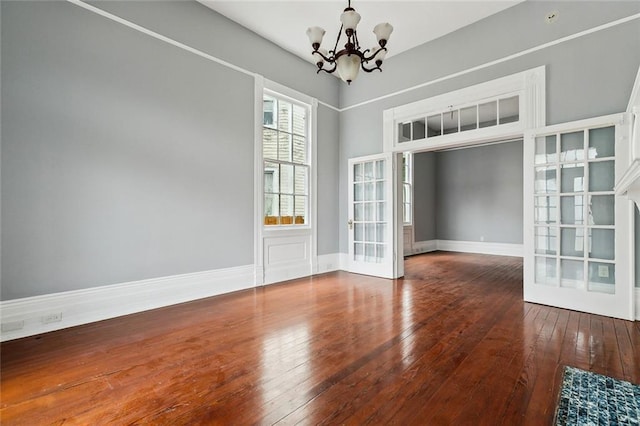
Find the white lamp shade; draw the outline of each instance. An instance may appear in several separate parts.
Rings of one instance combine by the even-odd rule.
[[[337,71],[343,81],[349,83],[354,80],[355,80],[358,75],[360,68],[360,58],[356,55],[343,55],[337,59]]]
[[[391,34],[393,30],[393,26],[391,24],[387,23],[381,23],[375,26],[373,31],[377,38],[378,43],[382,40],[388,41]]]
[[[315,26],[317,27],[311,27],[307,29],[306,33],[309,38],[311,44],[321,44],[325,31],[323,28],[319,27]]]
[[[373,53],[374,58],[371,60],[375,62],[378,61],[384,61],[385,58],[387,53],[387,50],[382,48],[379,46],[375,46],[371,49],[372,55]]]
[[[361,17],[355,10],[349,10],[342,13],[340,17],[341,24],[343,24],[344,30],[355,30],[357,26],[360,21]]]
[[[318,53],[317,52],[319,52],[326,57],[328,54],[327,50],[323,48],[319,48],[318,51],[313,53],[314,64],[315,63],[324,63],[324,58]]]

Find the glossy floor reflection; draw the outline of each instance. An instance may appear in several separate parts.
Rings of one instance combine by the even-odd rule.
[[[2,396],[0,411],[2,424],[226,424],[549,424],[553,416],[564,364],[634,382],[640,382],[640,324],[522,302],[522,260],[517,258],[438,252],[407,259],[405,279],[393,281],[339,272],[193,302],[2,344]]]

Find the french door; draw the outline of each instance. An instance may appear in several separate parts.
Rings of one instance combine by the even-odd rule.
[[[609,116],[541,128],[525,134],[524,171],[524,224],[524,297],[525,301],[631,320],[634,318],[634,289],[632,267],[632,204],[627,199],[615,196],[614,187],[629,164],[629,117],[623,114]]]
[[[397,278],[404,274],[402,253],[397,254],[398,248],[402,249],[402,219],[401,212],[402,204],[397,200],[401,193],[399,189],[401,184],[400,171],[398,165],[402,154],[387,153],[371,156],[349,159],[349,216],[348,223],[349,257],[348,268],[350,272],[389,278]]]

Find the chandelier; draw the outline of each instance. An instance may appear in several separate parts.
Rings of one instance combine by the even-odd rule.
[[[348,0],[348,6],[340,16],[341,26],[333,50],[327,50],[320,47],[325,31],[319,27],[309,27],[307,33],[313,49],[312,54],[318,68],[317,73],[321,71],[332,73],[337,71],[342,80],[350,84],[358,75],[360,68],[366,72],[378,70],[382,71],[381,66],[387,52],[386,44],[394,28],[388,23],[381,23],[375,26],[373,30],[378,42],[378,46],[362,51],[358,40],[356,28],[362,17],[351,6],[351,0]],[[347,39],[343,49],[337,51],[343,31]],[[325,63],[330,64],[325,69]]]

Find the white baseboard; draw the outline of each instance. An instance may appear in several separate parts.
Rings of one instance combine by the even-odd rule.
[[[442,240],[437,240],[437,250],[483,254],[519,257],[523,257],[523,244],[482,242],[464,241]]]
[[[243,266],[171,276],[117,284],[5,301],[0,302],[2,329],[0,336],[0,341],[10,340],[144,311],[254,287],[254,265]]]
[[[462,241],[446,240],[427,240],[425,241],[418,241],[414,242],[411,254],[417,254],[430,252],[438,250],[471,253],[519,257],[523,257],[523,245],[521,244]]]
[[[438,240],[428,240],[426,241],[414,241],[410,255],[411,254],[418,254],[431,252],[437,250],[437,244]]]
[[[341,262],[340,264],[341,253],[331,253],[333,254],[319,255],[317,257],[317,268],[314,272],[318,274],[330,272],[340,270]]]
[[[639,321],[640,321],[640,287],[636,287],[635,290],[635,319]]]

